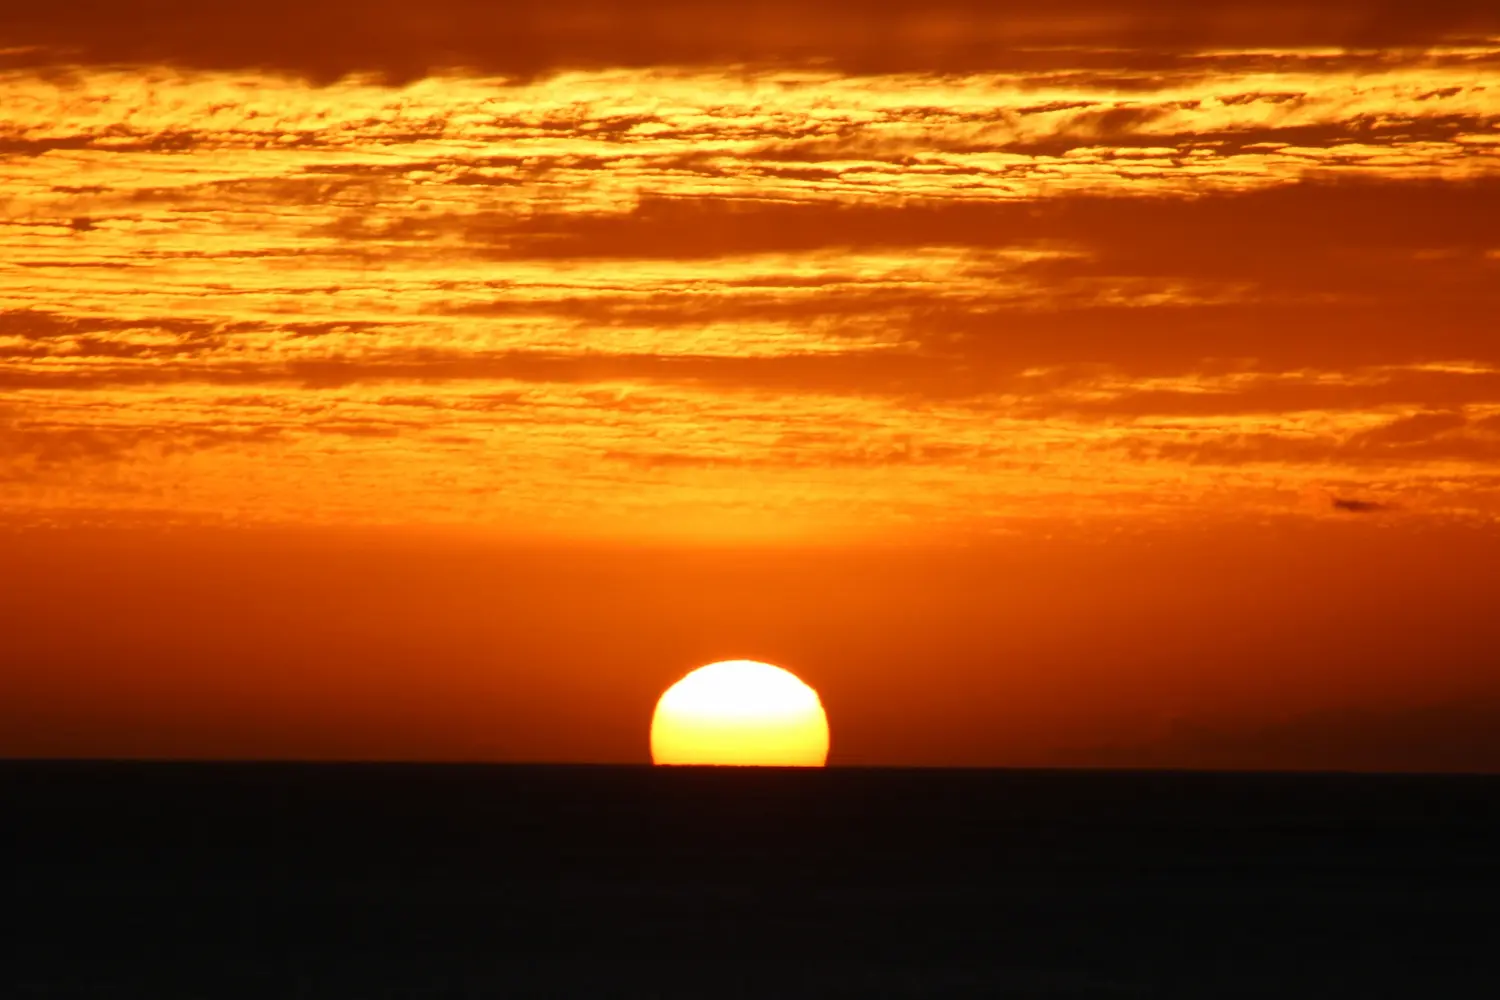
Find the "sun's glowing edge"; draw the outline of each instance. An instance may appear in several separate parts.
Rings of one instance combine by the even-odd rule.
[[[830,743],[826,714],[816,691],[788,671],[759,661],[733,660],[710,664],[689,673],[662,693],[653,716],[650,736],[652,763],[663,765],[825,767]]]

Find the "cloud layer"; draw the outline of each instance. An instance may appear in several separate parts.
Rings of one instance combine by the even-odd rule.
[[[503,530],[624,535],[997,530],[1021,520],[1349,514],[1493,521],[1500,440],[1500,236],[1500,28],[1488,4],[1199,6],[1074,3],[1039,14],[994,13],[991,3],[893,4],[877,19],[842,3],[774,5],[732,32],[719,14],[681,4],[621,4],[511,5],[503,23],[486,5],[451,2],[423,6],[322,3],[251,13],[164,2],[131,19],[102,4],[93,18],[25,8],[0,14],[0,190],[0,501],[21,519],[171,515],[209,519],[482,524]]]

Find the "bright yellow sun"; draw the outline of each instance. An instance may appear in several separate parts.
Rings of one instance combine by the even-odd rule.
[[[826,716],[817,693],[790,672],[772,665],[751,660],[733,660],[713,663],[692,671],[672,686],[659,698],[651,725],[651,751],[654,764],[685,765],[745,765],[823,767],[827,762],[829,731]]]

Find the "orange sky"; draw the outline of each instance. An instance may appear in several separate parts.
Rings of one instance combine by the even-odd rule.
[[[0,684],[0,753],[643,760],[650,701],[689,666],[732,655],[785,662],[825,692],[838,762],[1053,763],[1500,768],[1500,597],[1500,327],[1500,12],[1491,3],[1131,2],[768,2],[729,13],[709,2],[400,0],[95,3],[0,10]]]

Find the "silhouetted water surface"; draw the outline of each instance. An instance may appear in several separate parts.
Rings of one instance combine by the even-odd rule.
[[[1477,777],[831,769],[822,771],[656,769],[633,767],[14,763],[0,765],[5,926],[0,993],[25,996],[174,997],[453,997],[641,994],[669,996],[1484,996],[1500,984],[1500,779]]]

